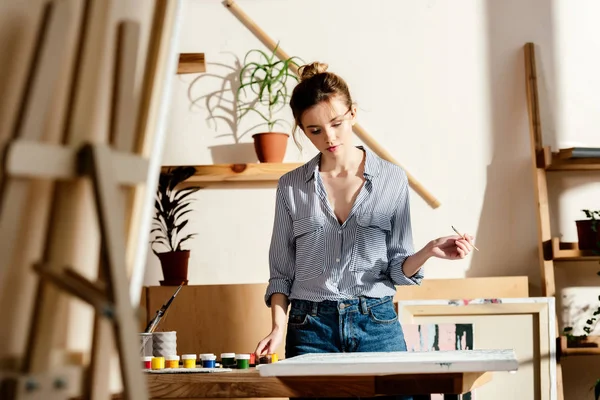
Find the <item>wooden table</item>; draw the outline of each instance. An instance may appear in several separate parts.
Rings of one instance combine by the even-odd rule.
[[[370,397],[378,395],[405,394],[421,394],[425,395],[438,393],[451,394],[460,394],[468,392],[490,381],[492,377],[492,372],[474,372],[430,374],[413,374],[342,376],[300,376],[280,377],[260,376],[255,367],[247,370],[235,370],[231,372],[186,374],[147,374],[148,387],[151,399],[179,399],[228,398],[309,397]]]

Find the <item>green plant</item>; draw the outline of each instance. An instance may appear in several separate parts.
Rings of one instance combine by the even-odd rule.
[[[276,59],[278,44],[270,55],[261,50],[254,49],[247,52],[244,58],[243,65],[239,74],[239,81],[240,85],[237,91],[237,109],[240,119],[252,111],[260,116],[264,122],[256,126],[266,124],[270,132],[278,122],[285,120],[275,118],[275,114],[287,104],[289,98],[288,87],[290,79],[297,84],[298,78],[288,69],[291,64],[300,65],[294,61],[299,57],[291,57],[285,60]],[[253,94],[246,96],[246,89],[250,89]],[[251,58],[257,56],[257,60]]]
[[[184,236],[180,234],[190,220],[182,217],[193,210],[189,207],[193,201],[189,196],[199,190],[199,187],[188,187],[178,190],[177,186],[195,173],[195,168],[191,166],[183,166],[179,167],[170,168],[165,172],[160,174],[155,203],[155,213],[152,226],[151,234],[156,233],[151,242],[152,251],[158,256],[159,252],[153,247],[156,245],[161,245],[165,247],[167,252],[182,251],[182,244],[197,234],[193,233]]]

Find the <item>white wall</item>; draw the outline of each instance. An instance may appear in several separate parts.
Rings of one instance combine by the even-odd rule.
[[[435,237],[452,234],[451,225],[475,235],[480,251],[460,262],[432,260],[426,264],[426,276],[432,279],[471,276],[529,275],[532,295],[540,294],[536,223],[524,75],[523,45],[530,41],[536,43],[542,122],[546,143],[558,148],[576,145],[600,147],[600,102],[596,94],[600,92],[600,29],[596,21],[600,8],[598,1],[539,0],[469,1],[403,0],[373,1],[357,0],[237,0],[237,4],[290,55],[298,55],[306,61],[320,60],[347,80],[359,107],[359,121],[364,128],[393,154],[443,205],[434,211],[413,191],[411,195],[415,245],[419,247]],[[164,165],[207,164],[224,160],[213,160],[212,146],[235,144],[225,120],[211,120],[205,101],[208,94],[216,116],[228,119],[233,97],[228,79],[249,48],[267,48],[218,0],[187,0],[180,52],[204,52],[208,63],[207,75],[178,75],[171,112],[170,135],[164,155]],[[192,227],[200,235],[191,243],[190,284],[201,284],[265,282],[268,278],[267,256],[273,216],[274,189],[236,190],[200,190]],[[564,174],[552,179],[554,235],[561,235],[565,241],[577,241],[574,220],[582,217],[581,208],[599,208],[600,186],[597,172],[584,177]],[[581,398],[592,395],[587,389],[595,380],[594,376],[583,377],[571,369],[566,374],[566,386],[582,387]],[[145,284],[154,285],[162,278],[158,260],[150,253]],[[301,155],[291,141],[286,161],[308,160],[315,153],[308,140]],[[588,271],[577,279],[597,286],[595,272]],[[571,279],[575,274],[561,269],[556,275]],[[243,161],[243,145],[236,146],[240,154],[230,161]],[[241,133],[253,124],[246,122],[237,129]],[[240,140],[250,144],[249,133]],[[219,98],[224,109],[215,109]]]

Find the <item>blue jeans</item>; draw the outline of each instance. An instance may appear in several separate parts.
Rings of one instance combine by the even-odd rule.
[[[407,351],[403,332],[390,295],[381,299],[360,297],[356,299],[335,301],[314,302],[302,300],[292,300],[289,313],[285,353],[287,358],[309,353],[364,352],[382,352]],[[378,400],[388,399],[411,400],[412,396],[380,396]]]

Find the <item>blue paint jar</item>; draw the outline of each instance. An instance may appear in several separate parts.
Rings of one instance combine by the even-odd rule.
[[[215,365],[216,355],[212,354],[201,354],[200,356],[202,363],[202,367],[205,368],[215,368]]]

